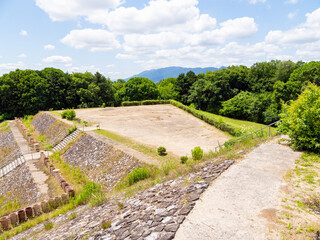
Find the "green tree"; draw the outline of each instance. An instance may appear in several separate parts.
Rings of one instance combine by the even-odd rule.
[[[158,87],[160,98],[163,99],[167,100],[172,99],[178,99],[179,93],[176,89],[176,78],[169,78],[162,80],[158,83]]]
[[[280,114],[282,122],[280,129],[288,134],[292,140],[293,144],[295,148],[303,150],[307,150],[316,152],[320,152],[320,140],[319,136],[320,132],[320,87],[314,84],[310,83],[299,97],[289,105],[285,104],[283,107],[283,112]]]
[[[121,99],[121,101],[139,101],[151,99],[157,99],[159,95],[158,89],[156,84],[152,81],[147,78],[141,77],[134,77],[127,81],[122,88],[118,91],[117,90],[116,97],[117,99]]]

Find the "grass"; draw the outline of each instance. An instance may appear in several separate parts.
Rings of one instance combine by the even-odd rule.
[[[11,201],[7,199],[10,199],[11,197],[11,193],[9,192],[6,197],[1,196],[0,199],[0,216],[6,215],[5,214],[13,211],[20,208],[21,207],[19,201],[19,199],[17,198]]]
[[[3,121],[5,122],[0,123],[0,134],[2,132],[6,132],[10,130],[9,124],[8,123],[10,122],[7,121]]]
[[[137,141],[135,141],[130,138],[122,136],[110,131],[102,129],[97,129],[99,130],[94,130],[95,132],[100,134],[111,139],[124,145],[128,147],[138,151],[153,158],[157,160],[161,163],[161,162],[172,161],[179,161],[179,157],[174,154],[170,152],[167,152],[167,154],[162,156],[158,155],[157,148],[152,146],[143,144]]]
[[[54,226],[52,222],[50,222],[46,224],[45,223],[44,228],[45,230],[49,230],[53,228]]]

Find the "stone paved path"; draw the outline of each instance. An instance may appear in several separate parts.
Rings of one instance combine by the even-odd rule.
[[[274,141],[269,143],[263,144],[247,155],[243,161],[229,169],[213,183],[201,197],[193,210],[188,216],[177,232],[175,240],[194,240],[198,239],[205,240],[213,239],[218,240],[252,240],[258,240],[273,239],[268,228],[273,224],[271,214],[276,221],[275,214],[281,203],[279,192],[280,187],[284,186],[285,182],[283,178],[287,171],[294,166],[294,162],[301,154],[296,152],[285,146],[279,145]]]
[[[22,154],[24,157],[26,161],[26,165],[29,169],[30,172],[39,191],[44,199],[48,198],[48,186],[46,182],[46,180],[50,177],[43,172],[43,171],[38,169],[35,163],[37,161],[39,161],[40,157],[40,153],[30,153],[30,149],[27,141],[23,136],[14,122],[12,121],[10,124],[11,130],[17,143],[21,150]]]

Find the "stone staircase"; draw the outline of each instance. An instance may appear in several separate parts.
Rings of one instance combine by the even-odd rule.
[[[26,162],[26,161],[23,155],[20,156],[20,157],[10,163],[6,165],[0,169],[0,178],[1,178],[13,170],[17,167]]]
[[[78,129],[76,130],[72,133],[66,137],[51,150],[54,152],[61,150],[66,147],[67,144],[71,141],[75,139],[81,132],[82,131]]]

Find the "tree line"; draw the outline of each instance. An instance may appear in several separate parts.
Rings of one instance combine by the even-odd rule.
[[[311,63],[273,60],[268,62],[257,62],[250,67],[242,66],[233,66],[212,72],[202,73],[197,75],[191,71],[185,74],[181,74],[175,78],[168,78],[156,83],[146,78],[136,77],[126,81],[119,79],[113,82],[98,72],[94,74],[88,72],[84,73],[66,73],[56,68],[46,68],[40,71],[34,70],[15,70],[0,77],[0,120],[28,114],[34,114],[41,110],[111,106],[119,106],[124,101],[138,101],[154,99],[173,99],[202,110],[234,118],[263,123],[270,123],[278,119],[282,104],[296,99],[309,82],[320,85],[320,62],[309,62]]]

